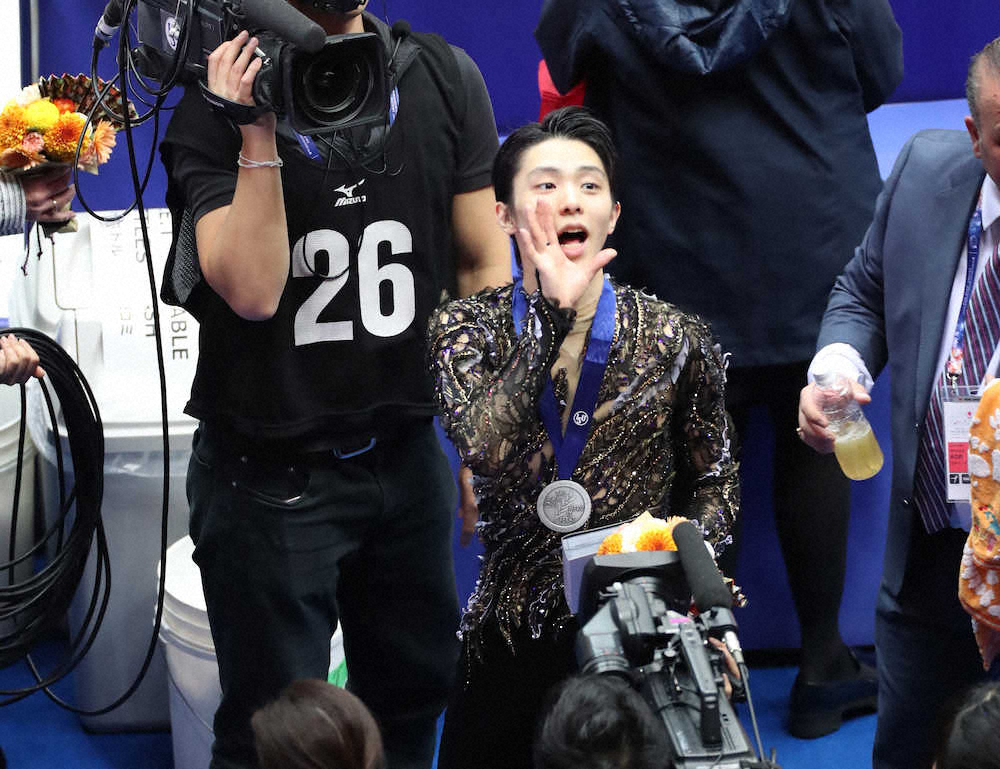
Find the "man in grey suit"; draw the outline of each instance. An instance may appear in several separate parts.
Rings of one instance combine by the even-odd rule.
[[[828,303],[810,373],[821,367],[838,369],[853,379],[856,400],[867,403],[874,377],[888,364],[890,370],[893,474],[888,536],[876,617],[875,641],[878,660],[878,716],[873,759],[876,769],[930,767],[933,756],[936,717],[946,700],[985,675],[969,621],[957,598],[958,570],[967,533],[961,528],[961,505],[947,502],[942,442],[941,397],[946,367],[951,364],[950,375],[973,377],[972,346],[981,345],[980,358],[988,361],[996,346],[977,330],[984,321],[972,321],[975,307],[993,307],[988,322],[1000,327],[997,301],[985,301],[1000,281],[989,261],[997,259],[1000,227],[1000,37],[973,58],[967,83],[970,112],[965,131],[920,131],[904,146],[877,202],[874,219],[854,257],[837,280]],[[817,403],[815,384],[801,390],[798,433],[816,451],[833,451],[833,436]]]

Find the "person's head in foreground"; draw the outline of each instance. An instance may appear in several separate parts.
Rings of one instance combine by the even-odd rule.
[[[989,681],[974,686],[945,713],[944,726],[940,734],[939,745],[933,769],[1000,769],[1000,682]]]
[[[541,724],[534,748],[535,769],[661,769],[668,750],[665,728],[639,693],[621,679],[605,675],[581,675],[569,679],[555,689],[552,702]]]
[[[318,679],[303,679],[292,682],[277,699],[256,712],[252,718],[252,726],[260,769],[384,769],[385,761],[381,736],[375,720],[364,704],[350,692]]]

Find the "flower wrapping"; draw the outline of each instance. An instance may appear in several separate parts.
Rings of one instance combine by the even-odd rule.
[[[104,116],[87,126],[86,113],[92,109],[96,100],[89,76],[64,74],[41,79],[38,83],[27,86],[5,104],[0,114],[0,171],[23,174],[47,169],[59,165],[67,167],[75,160],[79,144],[78,168],[96,175],[99,165],[107,162],[115,145],[117,129],[115,122]],[[121,98],[117,90],[110,88],[106,102],[121,115]],[[98,84],[102,89],[105,84],[100,80]],[[135,109],[129,104],[130,115]]]
[[[677,524],[686,521],[685,517],[673,516],[665,520],[653,516],[648,512],[644,512],[633,520],[623,524],[614,532],[606,536],[597,551],[597,555],[645,551],[668,550],[676,551],[677,547],[673,540],[672,531]]]

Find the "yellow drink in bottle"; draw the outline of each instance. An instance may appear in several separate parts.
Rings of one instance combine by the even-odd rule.
[[[837,437],[834,446],[835,455],[845,475],[852,480],[865,480],[875,475],[882,468],[884,457],[870,425],[866,422],[851,424],[844,434]]]

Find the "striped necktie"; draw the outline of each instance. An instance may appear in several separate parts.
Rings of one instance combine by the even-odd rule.
[[[979,386],[1000,339],[1000,266],[998,262],[999,237],[997,242],[989,255],[981,273],[976,279],[966,313],[962,372],[954,384],[968,386]],[[943,434],[942,403],[943,390],[949,384],[947,372],[942,371],[933,390],[918,451],[914,488],[914,501],[928,534],[950,526],[945,477],[944,453],[946,446]],[[973,225],[981,227],[980,218]],[[981,216],[978,209],[974,217]]]

